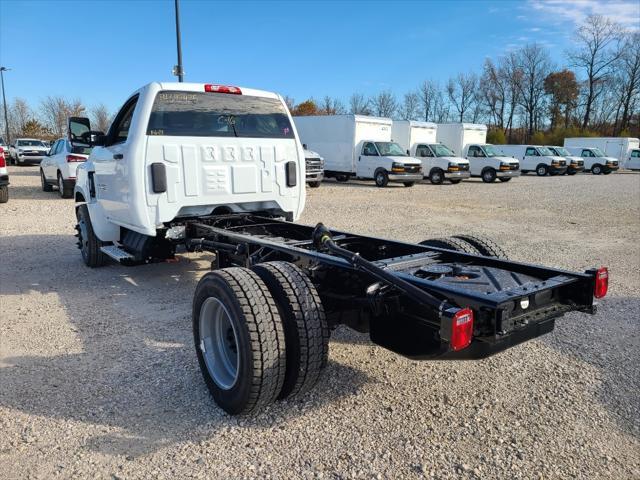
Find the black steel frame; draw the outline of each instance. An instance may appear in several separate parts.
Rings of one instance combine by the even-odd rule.
[[[332,326],[345,324],[357,330],[368,332],[375,343],[412,358],[477,358],[486,356],[552,330],[556,318],[571,310],[594,313],[593,291],[595,283],[595,270],[578,273],[490,257],[468,254],[450,250],[335,231],[330,232],[320,224],[316,228],[253,214],[227,214],[193,219],[185,223],[185,243],[188,249],[201,249],[216,253],[214,267],[243,266],[247,267],[267,261],[282,260],[295,263],[306,271],[318,289]],[[468,288],[441,283],[412,274],[418,267],[436,263],[457,263],[481,267],[491,275],[492,268],[533,277],[537,280],[512,288],[490,292],[478,292]],[[445,322],[449,322],[457,310],[468,307],[472,308],[475,316],[474,341],[469,348],[453,353],[443,335]],[[518,306],[525,299],[533,305],[527,311]]]

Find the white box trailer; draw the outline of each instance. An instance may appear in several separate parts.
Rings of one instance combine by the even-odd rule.
[[[436,123],[404,120],[393,120],[392,139],[400,145],[411,156],[421,160],[423,175],[434,184],[442,184],[446,178],[455,184],[470,176],[469,169],[469,162],[465,159],[458,157],[449,149],[445,145],[437,143],[437,127]]]
[[[293,117],[301,141],[311,149],[319,153],[325,160],[325,177],[345,181],[353,177],[376,180],[376,185],[381,187],[386,186],[388,182],[400,182],[410,187],[417,181],[422,180],[422,170],[420,161],[407,155],[402,147],[391,141],[392,120],[386,118],[357,115],[327,115],[325,116],[305,116]]]
[[[512,178],[520,175],[520,163],[517,159],[504,155],[498,147],[486,143],[487,127],[481,124],[457,123],[437,124],[437,141],[446,145],[458,156],[465,158],[469,161],[471,177],[481,177],[484,183],[491,183],[498,179],[503,182],[507,182]]]
[[[634,167],[627,167],[632,151],[640,148],[640,139],[631,137],[571,137],[564,140],[564,146],[576,148],[580,147],[591,148],[596,148],[603,152],[605,157],[611,157],[617,159],[620,165],[624,168],[632,168]]]

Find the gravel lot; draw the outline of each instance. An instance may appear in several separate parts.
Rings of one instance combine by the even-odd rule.
[[[208,270],[208,255],[184,254],[179,263],[127,268],[114,265],[96,270],[85,268],[75,247],[73,202],[40,190],[37,167],[11,168],[10,202],[0,208],[0,478],[344,478],[640,478],[640,174],[539,178],[528,176],[503,184],[486,185],[474,180],[457,185],[376,188],[367,183],[327,184],[309,192],[303,223],[322,221],[334,228],[411,241],[456,233],[475,232],[493,235],[515,259],[579,270],[607,264],[612,277],[610,290],[597,315],[570,314],[558,321],[556,332],[485,360],[469,362],[412,362],[369,344],[366,337],[340,328],[331,338],[329,367],[317,388],[299,400],[275,405],[257,417],[236,419],[216,408],[200,376],[192,343],[190,312],[192,296],[198,278]]]

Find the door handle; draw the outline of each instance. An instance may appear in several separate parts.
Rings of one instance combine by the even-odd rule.
[[[114,154],[112,159],[119,160],[123,159],[123,154]]]

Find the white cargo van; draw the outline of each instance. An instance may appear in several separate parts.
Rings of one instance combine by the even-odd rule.
[[[584,161],[581,157],[573,155],[569,152],[566,148],[558,146],[545,146],[555,155],[564,158],[566,162],[567,166],[567,175],[574,175],[579,172],[584,171]]]
[[[422,161],[422,169],[424,177],[429,179],[433,184],[442,184],[445,178],[455,184],[470,176],[469,169],[469,162],[465,159],[458,157],[444,145],[437,143],[436,138],[437,125],[435,123],[403,120],[393,120],[392,139],[400,145],[411,156]]]
[[[631,152],[635,149],[640,149],[640,139],[631,137],[572,137],[565,139],[564,144],[567,147],[579,147],[598,148],[607,157],[615,158],[619,162],[619,166],[626,168],[626,163],[630,157]]]
[[[557,155],[546,147],[533,145],[501,145],[500,149],[504,153],[512,156],[520,161],[520,169],[522,173],[535,172],[539,176],[567,174],[567,164],[565,158]]]
[[[399,145],[391,141],[392,120],[384,118],[356,115],[330,115],[326,116],[309,116],[293,117],[301,141],[320,154],[325,160],[325,178],[335,178],[339,181],[347,181],[352,177],[364,179],[374,179],[378,187],[384,187],[390,182],[400,182],[409,187],[422,179],[422,170],[420,161],[407,155]]]
[[[589,171],[596,175],[604,174],[607,175],[619,169],[619,161],[615,158],[606,156],[600,149],[593,147],[575,147],[566,145],[566,138],[565,140],[565,147],[571,154],[579,156],[583,158],[585,171]]]
[[[451,123],[449,124],[437,124],[437,141],[447,146],[458,156],[466,158],[470,164],[470,174],[474,177],[481,177],[484,183],[494,182],[497,178],[504,183],[520,175],[520,164],[518,160],[503,154],[500,149],[486,143],[487,125],[462,123]]]

